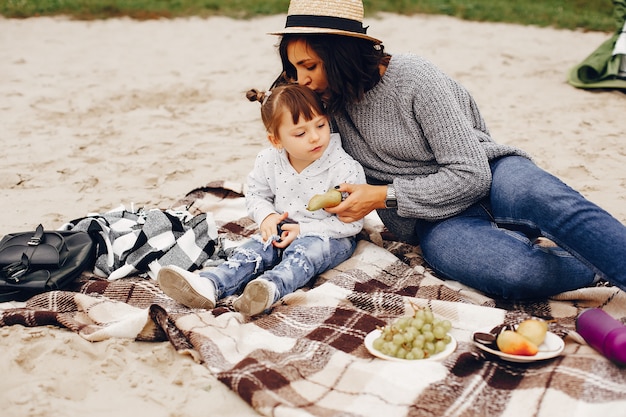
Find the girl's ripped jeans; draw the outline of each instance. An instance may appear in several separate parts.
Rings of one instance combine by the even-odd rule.
[[[260,276],[275,283],[278,289],[277,299],[304,286],[314,277],[348,259],[356,248],[356,237],[338,238],[332,238],[310,235],[296,238],[286,249],[280,249],[261,241],[260,237],[255,235],[250,240],[234,250],[227,261],[217,267],[201,272],[200,276],[211,279],[215,285],[217,297],[221,298],[234,294],[243,289],[248,282]]]

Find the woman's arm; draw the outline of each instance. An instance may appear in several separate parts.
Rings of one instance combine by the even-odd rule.
[[[381,185],[357,184],[343,183],[339,186],[338,190],[349,194],[347,198],[342,201],[338,206],[326,209],[328,213],[336,214],[339,220],[346,223],[354,222],[362,219],[373,210],[384,208],[386,207],[385,203],[387,192],[387,185]]]

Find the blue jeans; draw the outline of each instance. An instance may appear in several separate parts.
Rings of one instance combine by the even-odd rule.
[[[276,284],[278,291],[275,301],[285,295],[293,292],[307,284],[314,277],[348,259],[353,253],[356,247],[356,237],[332,239],[309,235],[296,238],[286,249],[280,249],[262,242],[260,237],[256,236],[234,250],[227,261],[215,268],[201,272],[200,276],[211,279],[215,285],[217,298],[222,298],[236,293],[243,289],[248,282],[257,277],[261,277]]]
[[[597,275],[626,291],[626,227],[608,213],[526,158],[510,156],[491,161],[492,181],[490,195],[457,215],[438,222],[418,221],[416,230],[425,260],[440,276],[455,280],[489,294],[512,299],[544,298],[565,291],[591,285]],[[557,248],[547,248],[534,244],[534,238],[544,236],[558,244]]]

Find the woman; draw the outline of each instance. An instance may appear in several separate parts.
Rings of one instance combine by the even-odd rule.
[[[452,279],[492,295],[513,299],[544,298],[557,293],[590,285],[601,277],[626,290],[626,227],[604,210],[589,201],[555,177],[536,166],[524,151],[494,142],[474,100],[466,89],[423,58],[413,55],[391,55],[385,52],[381,41],[367,35],[362,25],[363,9],[361,0],[323,1],[291,0],[285,29],[272,33],[282,36],[279,47],[283,71],[277,82],[290,81],[309,87],[322,96],[341,136],[344,149],[364,166],[368,185],[341,184],[340,190],[350,194],[340,205],[327,210],[346,222],[356,221],[376,209],[387,228],[402,240],[420,245],[426,262],[442,277]]]

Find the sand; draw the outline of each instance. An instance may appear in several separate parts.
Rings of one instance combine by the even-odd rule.
[[[0,175],[1,234],[29,230],[41,223],[51,229],[92,212],[103,212],[123,204],[127,207],[167,208],[192,189],[214,180],[243,181],[258,150],[267,145],[256,103],[248,103],[243,95],[248,88],[267,88],[280,69],[275,38],[264,33],[282,27],[284,15],[243,21],[217,17],[136,22],[128,19],[82,22],[62,18],[0,19],[0,137],[3,148]],[[501,24],[468,22],[441,16],[403,16],[384,14],[366,20],[371,35],[382,38],[389,53],[414,52],[430,59],[472,91],[496,140],[530,151],[539,165],[555,174],[625,223],[626,219],[626,148],[625,127],[626,95],[616,91],[584,91],[566,84],[566,71],[589,55],[609,34]],[[89,343],[67,329],[11,327],[0,328],[0,397],[4,416],[149,416],[257,415],[252,409],[189,357],[178,355],[168,343],[146,343],[118,339]]]

